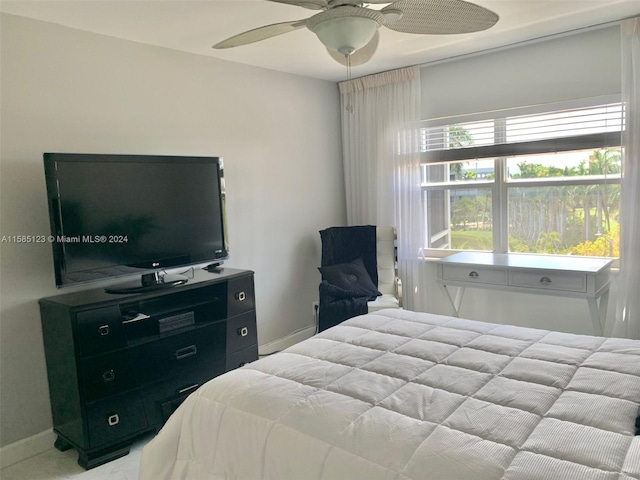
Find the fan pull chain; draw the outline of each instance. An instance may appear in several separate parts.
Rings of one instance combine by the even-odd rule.
[[[352,75],[351,66],[351,59],[350,55],[345,54],[345,59],[347,70],[347,80],[351,80]],[[353,106],[351,103],[351,95],[349,95],[348,98],[346,107],[346,111],[352,114],[353,114],[354,110]]]

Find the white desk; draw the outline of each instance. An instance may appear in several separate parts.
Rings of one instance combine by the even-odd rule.
[[[480,252],[460,252],[438,260],[437,273],[437,281],[444,290],[453,308],[454,315],[458,316],[465,288],[468,287],[586,299],[595,335],[602,335],[605,323],[610,281],[609,276],[612,260],[608,259],[564,256],[512,254],[499,254]],[[458,287],[455,297],[451,297],[450,286]]]

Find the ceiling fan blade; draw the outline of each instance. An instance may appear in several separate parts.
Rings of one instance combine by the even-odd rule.
[[[382,9],[383,15],[386,9],[402,11],[402,16],[399,20],[385,22],[384,26],[399,32],[419,34],[461,34],[481,31],[493,27],[500,17],[493,12],[481,6],[461,0],[400,0]]]
[[[328,0],[268,0],[277,3],[282,3],[299,6],[305,8],[316,10],[320,10],[328,8]]]
[[[303,20],[278,23],[265,26],[250,30],[231,37],[216,44],[212,48],[219,49],[223,49],[235,47],[252,43],[267,39],[276,36],[294,31],[305,26],[306,22],[306,19]]]
[[[366,45],[350,55],[350,65],[355,66],[362,65],[370,60],[377,49],[379,41],[379,32],[376,31],[371,41]],[[342,65],[347,66],[347,60],[345,56],[331,49],[327,48],[328,53],[330,54],[332,58]]]

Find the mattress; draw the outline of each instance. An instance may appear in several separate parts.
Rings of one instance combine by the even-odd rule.
[[[640,341],[578,335],[468,320],[402,310],[383,310],[346,321],[288,349],[211,380],[187,398],[154,439],[144,447],[139,480],[187,479],[362,480],[640,480],[640,436],[635,435],[640,399]]]

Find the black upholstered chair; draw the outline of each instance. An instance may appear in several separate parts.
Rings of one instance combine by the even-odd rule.
[[[368,225],[361,226],[333,227],[320,231],[322,245],[321,270],[322,280],[319,287],[318,331],[322,331],[349,318],[385,308],[401,308],[401,283],[396,273],[395,258],[395,229],[391,227],[379,227]]]

